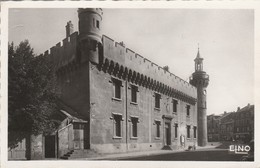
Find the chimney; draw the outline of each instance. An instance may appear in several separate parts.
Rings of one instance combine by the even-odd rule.
[[[66,38],[67,38],[74,32],[73,25],[71,21],[67,22],[67,25],[65,26],[66,28]]]
[[[240,107],[238,107],[237,110],[238,112],[240,109]]]
[[[225,114],[228,112],[224,111],[224,115]]]

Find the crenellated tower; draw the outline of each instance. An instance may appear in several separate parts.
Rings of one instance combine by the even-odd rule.
[[[102,26],[102,18],[103,12],[101,8],[80,8],[79,10],[78,8],[79,26],[79,39],[81,58],[81,62],[90,61],[93,63],[98,64],[99,62],[99,53],[100,47],[102,43],[102,34],[101,30]]]
[[[206,96],[207,92],[206,89],[208,85],[209,81],[209,75],[204,71],[203,70],[203,58],[201,58],[199,50],[199,47],[198,50],[197,56],[194,61],[195,61],[195,71],[192,75],[192,78],[190,79],[190,83],[197,88],[197,110],[198,116],[197,114],[198,133],[198,145],[201,146],[206,146],[207,144],[207,103]]]

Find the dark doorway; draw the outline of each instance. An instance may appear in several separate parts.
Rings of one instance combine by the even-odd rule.
[[[170,123],[165,123],[165,135],[166,145],[171,145],[171,129],[170,131],[171,126],[170,128]]]
[[[55,158],[55,135],[51,135],[49,136],[45,136],[45,158]]]

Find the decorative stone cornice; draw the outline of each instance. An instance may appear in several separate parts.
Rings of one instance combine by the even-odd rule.
[[[147,88],[158,92],[165,95],[170,96],[172,97],[194,105],[196,103],[197,99],[186,94],[174,88],[154,79],[153,79],[146,75],[135,71],[126,67],[106,58],[102,63],[101,61],[99,65],[99,70],[101,70],[104,72],[119,78],[121,78],[130,82]]]

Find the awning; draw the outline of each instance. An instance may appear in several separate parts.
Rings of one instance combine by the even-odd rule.
[[[67,118],[72,119],[70,120],[74,123],[88,123],[88,121],[78,118],[74,116],[73,116],[66,111],[64,110],[60,110],[63,114],[67,116]]]

